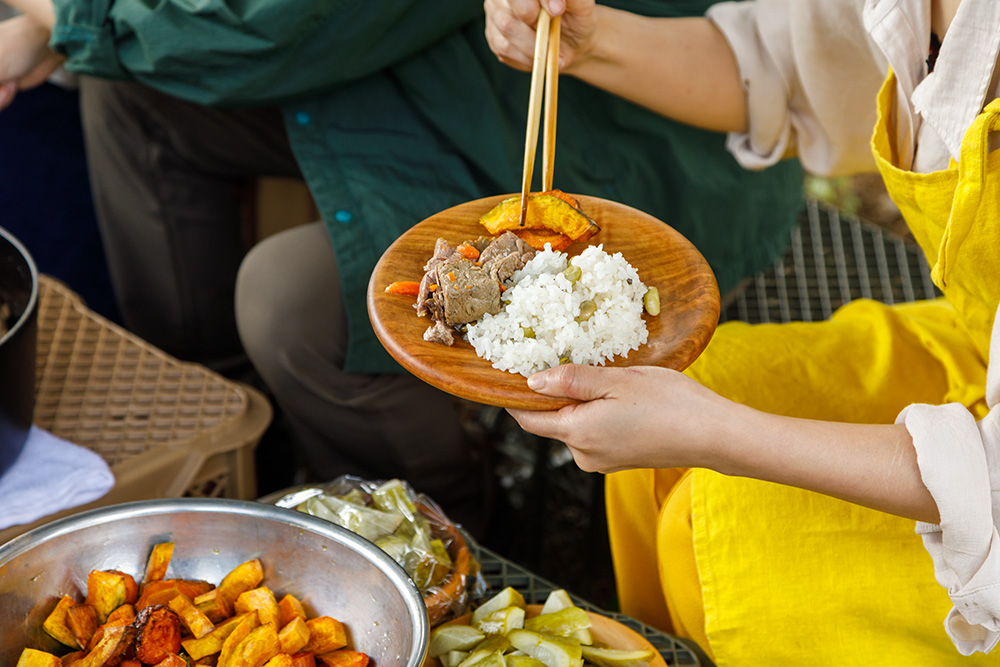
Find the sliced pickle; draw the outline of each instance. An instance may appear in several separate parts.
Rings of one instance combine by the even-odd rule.
[[[513,606],[516,606],[524,609],[526,606],[523,595],[509,586],[499,592],[480,606],[472,613],[471,620],[471,625],[475,626],[481,620],[491,613],[498,610]]]
[[[512,630],[525,627],[525,611],[522,607],[511,606],[490,613],[476,623],[476,628],[488,635],[505,635]]]
[[[441,663],[442,667],[456,667],[468,657],[469,653],[470,652],[454,650],[438,657],[439,662]]]
[[[468,652],[485,639],[485,634],[476,628],[466,625],[453,624],[440,626],[431,632],[428,648],[428,655],[432,657],[439,657],[449,652],[456,651]]]
[[[526,630],[514,630],[507,635],[511,645],[543,663],[547,667],[582,667],[583,663],[581,645],[573,640],[544,635]]]
[[[459,664],[459,667],[469,667],[479,662],[492,655],[498,655],[502,657],[504,652],[510,648],[511,644],[508,638],[502,635],[493,635],[488,637],[475,646],[469,653],[468,657]]]
[[[648,662],[653,656],[653,652],[648,650],[622,650],[610,648],[583,646],[582,655],[586,661],[602,667],[647,667]]]
[[[541,615],[525,620],[523,624],[524,629],[543,634],[554,635],[561,637],[572,637],[577,631],[586,629],[591,626],[591,620],[589,616],[584,610],[574,606],[566,608],[556,612]]]
[[[545,667],[543,662],[525,654],[507,654],[505,657],[506,667]]]

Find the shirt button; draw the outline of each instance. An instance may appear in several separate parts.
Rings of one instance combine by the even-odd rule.
[[[342,223],[350,223],[353,219],[353,215],[350,211],[346,210],[337,210],[334,215],[335,220]]]
[[[304,111],[298,111],[295,115],[296,122],[300,125],[305,126],[309,125],[311,122],[311,116],[308,112]]]

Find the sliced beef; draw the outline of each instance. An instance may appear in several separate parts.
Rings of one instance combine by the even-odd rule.
[[[486,314],[497,314],[502,308],[501,296],[503,283],[534,256],[534,250],[513,233],[508,232],[495,239],[481,238],[465,242],[481,251],[478,260],[474,262],[458,252],[445,239],[438,239],[433,255],[424,266],[425,272],[419,290],[416,308],[419,316],[428,315],[434,323],[424,332],[424,340],[452,345],[454,338],[453,327],[476,321]]]

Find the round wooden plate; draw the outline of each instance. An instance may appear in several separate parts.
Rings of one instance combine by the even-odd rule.
[[[454,244],[486,234],[478,219],[508,195],[500,195],[457,205],[422,221],[398,238],[385,252],[373,271],[368,287],[367,306],[374,331],[389,353],[407,370],[433,386],[460,397],[492,406],[541,410],[557,409],[574,401],[540,395],[528,389],[525,376],[494,369],[489,361],[477,357],[473,346],[458,336],[453,347],[422,340],[431,320],[416,315],[413,296],[386,294],[385,287],[395,281],[420,280],[439,236]],[[588,244],[602,244],[607,253],[621,252],[647,286],[658,287],[662,311],[655,317],[644,315],[649,335],[647,344],[606,364],[610,366],[656,365],[679,370],[686,368],[705,348],[717,327],[720,310],[719,292],[714,275],[700,252],[677,231],[656,218],[620,203],[576,194],[582,208],[602,229]],[[575,244],[566,251],[571,255],[579,254],[587,245]]]
[[[632,629],[606,616],[592,612],[586,611],[592,622],[590,630],[594,643],[601,643],[611,648],[622,650],[648,650],[653,652],[653,656],[647,667],[666,667],[666,663],[663,657],[652,644]],[[526,605],[526,616],[530,618],[538,615],[543,605]],[[466,614],[443,625],[460,624],[468,624],[472,614]],[[440,662],[435,658],[427,657],[421,667],[441,667]]]

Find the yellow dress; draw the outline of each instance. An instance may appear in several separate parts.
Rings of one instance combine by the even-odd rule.
[[[609,529],[622,610],[646,622],[698,641],[720,666],[919,666],[1000,664],[1000,655],[960,657],[942,625],[952,605],[946,591],[935,581],[933,565],[912,522],[801,489],[695,469],[625,471],[606,478]],[[894,162],[894,78],[891,74],[879,96],[879,120],[871,143],[886,184],[933,267],[931,274],[948,299],[894,306],[863,300],[845,305],[827,322],[751,326],[737,322],[721,325],[705,353],[685,372],[727,398],[774,414],[851,423],[893,423],[900,410],[912,403],[962,403],[979,418],[985,415],[986,359],[994,315],[1000,296],[1000,151],[988,154],[988,135],[1000,121],[1000,102],[991,103],[964,135],[959,165],[924,175],[900,169]]]

